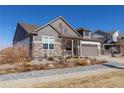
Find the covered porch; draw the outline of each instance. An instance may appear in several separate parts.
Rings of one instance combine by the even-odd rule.
[[[68,37],[61,37],[62,43],[62,51],[63,49],[62,55],[67,56],[65,57],[69,56],[73,56],[72,57],[76,56],[80,56],[80,38]]]

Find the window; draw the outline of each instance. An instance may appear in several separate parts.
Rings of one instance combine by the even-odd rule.
[[[44,43],[48,43],[48,37],[44,36],[42,40],[43,40]]]
[[[43,36],[42,39],[43,45],[43,49],[54,49],[54,44],[55,46],[54,42],[55,44],[55,37],[51,36]]]
[[[55,39],[54,37],[49,37],[49,49],[54,49],[54,45]]]
[[[43,49],[48,49],[48,44],[47,43],[43,43]]]
[[[42,39],[43,45],[43,49],[48,49],[48,37],[44,36]]]
[[[54,49],[54,44],[49,44],[49,49]]]
[[[85,36],[89,36],[89,32],[85,32]]]

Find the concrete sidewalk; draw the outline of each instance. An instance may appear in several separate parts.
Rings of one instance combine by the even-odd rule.
[[[96,58],[96,59],[101,60],[106,60],[108,62],[112,62],[123,63],[124,65],[124,57],[122,56],[111,57],[110,55],[102,55],[97,57]]]

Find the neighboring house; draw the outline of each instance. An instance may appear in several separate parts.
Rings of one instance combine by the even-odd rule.
[[[119,52],[120,45],[118,44],[120,41],[120,37],[119,39],[120,35],[120,34],[118,30],[113,31],[109,32],[106,32],[98,30],[99,31],[94,32],[92,35],[93,38],[97,38],[97,39],[101,40],[102,45],[101,43],[103,49],[108,50],[114,49],[112,50],[117,51]]]
[[[19,47],[17,46],[25,47],[26,45],[27,49],[27,54],[32,58],[39,58],[53,56],[51,57],[56,57],[64,55],[69,56],[97,56],[98,54],[98,44],[90,44],[93,45],[89,47],[90,42],[87,40],[85,40],[86,38],[83,39],[81,35],[74,29],[73,30],[72,26],[67,23],[63,17],[59,17],[42,26],[31,25],[23,23],[18,23],[17,26],[13,41],[13,44],[15,49]],[[82,43],[84,42],[86,46],[85,45],[87,51],[85,52],[82,51],[86,51],[82,49],[84,48]],[[96,49],[94,52],[94,47]],[[89,42],[89,44],[85,43],[88,42]],[[87,34],[86,36],[88,36]],[[93,48],[91,48],[92,46]],[[93,52],[91,52],[92,50]]]
[[[119,38],[120,51],[122,53],[124,53],[124,35],[120,35]]]

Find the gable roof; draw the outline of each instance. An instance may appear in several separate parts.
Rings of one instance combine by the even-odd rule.
[[[33,25],[25,23],[18,23],[24,30],[25,28],[25,32],[26,31],[30,34],[37,34],[37,30],[38,31],[43,28],[49,25],[57,32],[60,34],[62,34],[60,32],[55,29],[57,28],[53,28],[55,27],[51,25],[52,23],[60,19],[64,21],[76,34],[80,37],[82,37],[70,24],[66,22],[64,18],[61,16],[49,22],[42,26]]]
[[[97,30],[97,31],[92,34],[92,35],[95,34],[99,34],[103,36],[105,36],[109,35],[109,33],[99,30]]]
[[[102,35],[103,36],[111,35],[112,36],[117,30],[107,32],[99,30],[97,30],[97,31],[92,34],[92,35],[98,33]]]
[[[32,33],[32,32],[40,27],[41,26],[34,25],[23,23],[19,23],[28,33]]]
[[[28,23],[17,23],[17,27],[14,35],[13,42],[15,39],[15,37],[17,32],[17,28],[20,26],[29,34],[36,34],[38,33],[32,32],[36,29],[40,27],[36,25],[26,24]]]
[[[51,24],[56,21],[60,19],[64,21],[76,34],[80,37],[82,37],[70,24],[61,16],[53,20],[42,26],[35,30],[33,31],[36,32],[45,27],[49,25],[56,30],[60,35],[62,33],[59,33],[60,32],[55,29],[57,28],[54,28]]]

